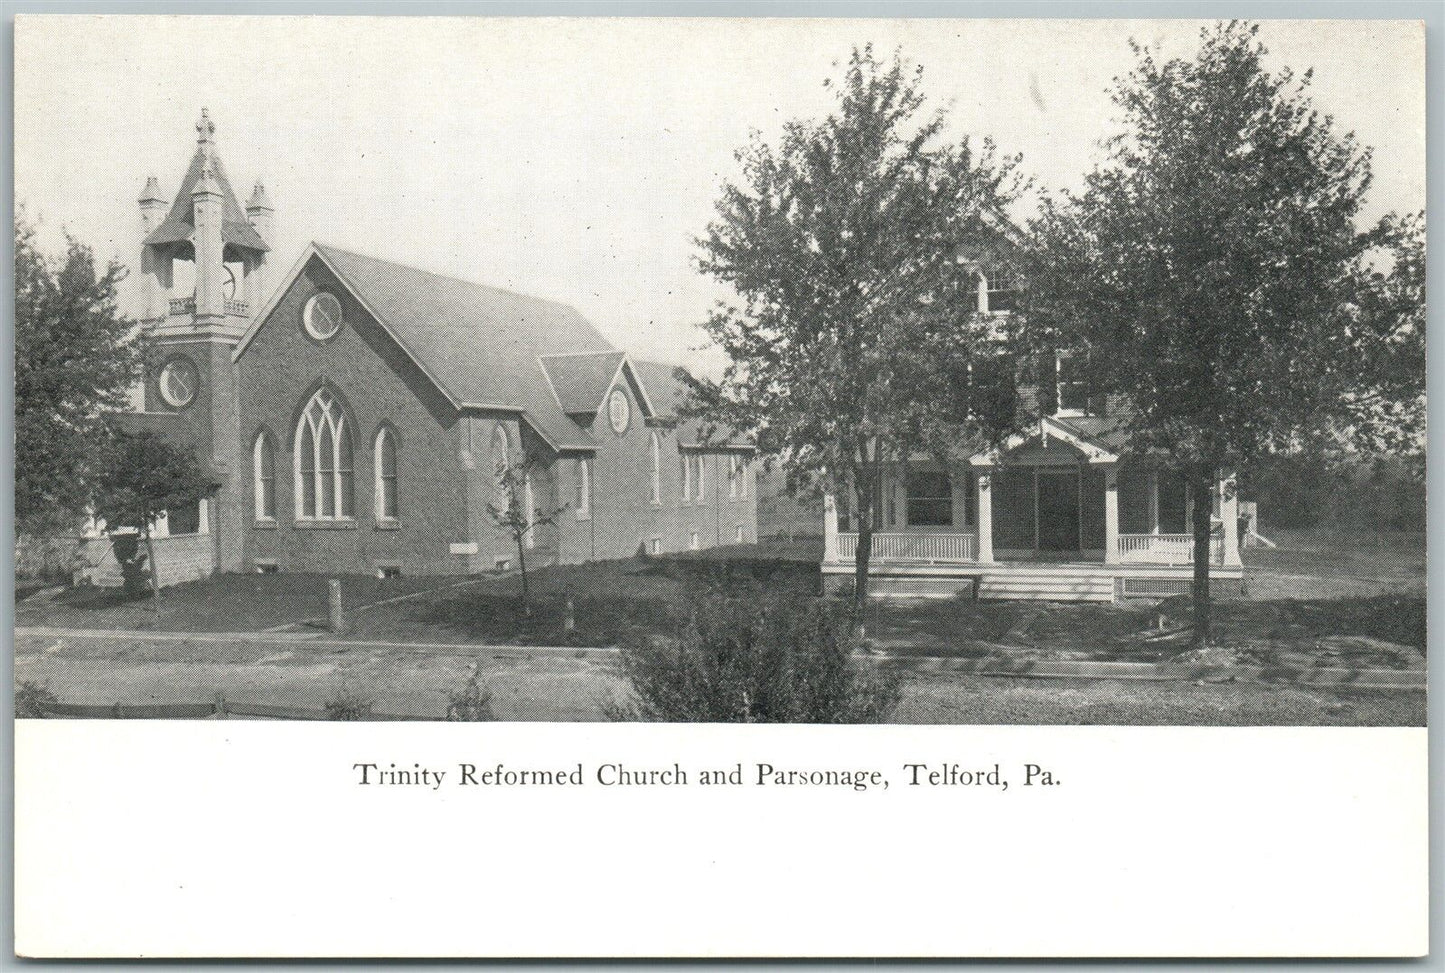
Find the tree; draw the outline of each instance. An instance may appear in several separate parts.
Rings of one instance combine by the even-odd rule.
[[[762,596],[739,598],[713,593],[692,599],[689,615],[679,623],[675,637],[663,644],[634,640],[621,647],[621,669],[631,688],[631,698],[607,711],[612,719],[671,722],[876,723],[886,719],[901,697],[898,674],[880,676],[864,671],[853,651],[857,642],[849,635],[847,619],[826,602]]]
[[[116,432],[105,450],[103,464],[96,474],[92,505],[96,517],[104,521],[110,531],[120,528],[135,529],[145,547],[153,607],[159,612],[161,593],[160,573],[153,540],[154,525],[164,512],[194,505],[213,491],[214,485],[200,467],[192,450],[174,445],[153,433],[145,430],[134,433]]]
[[[700,247],[699,268],[733,288],[739,303],[720,303],[703,327],[731,359],[719,382],[687,380],[692,392],[685,412],[754,437],[763,453],[784,456],[804,485],[830,484],[837,490],[851,489],[858,533],[854,593],[856,609],[865,602],[875,516],[874,497],[882,470],[926,449],[946,461],[1000,439],[1014,418],[1013,398],[981,390],[983,370],[971,366],[992,360],[990,322],[977,312],[977,264],[998,261],[1007,250],[1001,214],[1023,188],[1015,157],[999,157],[992,143],[945,142],[943,113],[926,111],[920,73],[897,54],[884,64],[867,47],[854,50],[836,92],[837,108],[821,121],[790,121],[775,147],[757,135],[736,156],[742,167],[741,182],[725,184]]]
[[[1255,26],[1233,23],[1205,28],[1195,57],[1162,61],[1136,44],[1137,67],[1117,83],[1112,96],[1122,115],[1122,132],[1105,142],[1107,158],[1089,174],[1082,191],[1047,200],[1036,222],[1015,341],[1047,369],[1060,348],[1086,355],[1083,373],[1096,392],[1122,393],[1131,402],[1130,446],[1166,458],[1186,474],[1194,494],[1194,640],[1205,645],[1209,634],[1210,493],[1217,470],[1241,467],[1267,453],[1288,451],[1313,438],[1361,427],[1366,401],[1413,399],[1423,392],[1423,361],[1410,350],[1424,335],[1418,308],[1403,277],[1389,282],[1374,271],[1380,257],[1401,246],[1409,269],[1408,226],[1390,218],[1361,229],[1358,214],[1370,182],[1370,154],[1313,107],[1307,96],[1311,74],[1269,73]]]
[[[106,446],[108,420],[127,406],[127,391],[136,375],[140,351],[131,337],[133,324],[119,312],[116,289],[126,272],[114,261],[98,271],[91,250],[70,237],[62,260],[49,259],[36,245],[35,229],[21,209],[15,220],[15,510],[18,530],[32,534],[73,528],[84,515],[91,486]]]
[[[566,505],[544,513],[531,499],[531,474],[542,465],[540,459],[529,453],[518,466],[514,467],[503,458],[498,460],[494,472],[501,504],[487,503],[487,509],[490,517],[495,525],[510,536],[516,548],[521,582],[520,604],[525,617],[532,617],[526,561],[527,542],[537,527],[554,524],[558,516],[567,509]]]

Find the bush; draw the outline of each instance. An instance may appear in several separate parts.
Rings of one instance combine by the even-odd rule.
[[[491,691],[481,684],[478,667],[474,665],[470,670],[469,677],[462,690],[449,694],[445,720],[452,721],[491,721],[496,719],[490,705]]]
[[[883,721],[896,705],[900,691],[898,677],[874,675],[852,656],[855,646],[844,609],[817,600],[770,597],[747,599],[728,598],[715,593],[698,600],[671,640],[635,640],[621,647],[621,667],[631,689],[631,698],[621,705],[611,704],[606,708],[611,719],[680,722],[874,723]]]
[[[324,703],[328,719],[336,721],[360,721],[369,718],[376,700],[363,697],[353,689],[343,684],[332,698]]]
[[[46,718],[50,708],[59,701],[49,689],[48,684],[39,684],[29,680],[23,680],[17,686],[14,695],[14,717],[18,719],[23,718]]]

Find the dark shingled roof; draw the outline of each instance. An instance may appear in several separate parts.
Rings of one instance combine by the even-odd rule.
[[[631,360],[632,368],[646,389],[658,419],[676,420],[678,411],[687,396],[688,390],[683,380],[676,375],[681,367],[657,362]],[[697,419],[678,420],[677,431],[679,447],[713,446],[718,447],[751,447],[754,443],[727,427],[712,425]],[[710,431],[704,443],[703,431]]]
[[[407,351],[456,404],[520,409],[533,428],[556,449],[591,450],[596,446],[590,435],[562,412],[537,358],[577,351],[620,356],[619,352],[578,311],[564,305],[429,272],[319,244],[313,246]]]
[[[540,362],[555,391],[563,411],[569,414],[596,414],[625,356],[622,351],[540,356]]]
[[[199,180],[205,160],[204,148],[198,148],[169,212],[164,221],[143,241],[146,246],[190,240],[194,232],[194,211],[191,193]],[[231,186],[219,157],[212,155],[212,176],[217,183],[222,197],[222,237],[224,242],[260,251],[268,251],[269,247],[251,225]]]

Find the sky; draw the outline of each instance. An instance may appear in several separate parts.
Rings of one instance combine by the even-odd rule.
[[[715,371],[720,358],[697,325],[725,291],[696,270],[694,239],[705,231],[721,186],[738,172],[734,154],[754,129],[772,141],[788,119],[820,117],[833,100],[823,85],[856,44],[902,53],[921,67],[930,104],[948,109],[950,137],[992,137],[1044,191],[1078,187],[1117,118],[1107,88],[1134,64],[1129,38],[1159,47],[1164,56],[1186,56],[1197,47],[1200,21],[360,18],[21,16],[15,30],[15,189],[17,202],[41,225],[41,245],[59,251],[66,229],[102,256],[139,267],[140,216],[136,201],[148,175],[171,197],[195,148],[195,123],[204,105],[217,126],[217,148],[243,205],[260,177],[276,209],[271,275],[277,283],[312,240],[573,305],[633,355]],[[1273,68],[1314,69],[1314,104],[1373,150],[1375,178],[1364,217],[1422,210],[1425,204],[1424,33],[1418,22],[1265,21],[1260,34]],[[1032,198],[1012,215],[1027,220]]]

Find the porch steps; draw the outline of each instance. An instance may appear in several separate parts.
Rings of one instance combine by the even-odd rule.
[[[986,571],[981,573],[978,584],[978,598],[988,600],[1027,600],[1083,602],[1112,602],[1116,593],[1113,575],[1090,569],[1081,570],[1065,567],[1051,569],[1034,566],[1028,571]]]

